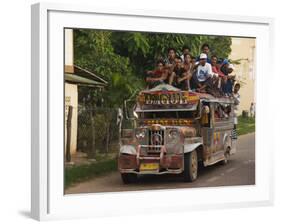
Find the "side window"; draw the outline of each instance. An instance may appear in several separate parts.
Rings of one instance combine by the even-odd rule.
[[[231,116],[231,106],[232,105],[228,104],[215,103],[214,108],[214,117],[216,122],[222,121],[229,120]]]
[[[201,112],[201,125],[204,127],[210,127],[211,114],[210,111],[210,103],[204,102],[203,101]]]

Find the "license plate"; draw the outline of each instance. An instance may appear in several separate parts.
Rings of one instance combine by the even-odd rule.
[[[140,165],[140,169],[141,171],[154,170],[158,170],[159,168],[159,164],[157,163],[141,163]]]

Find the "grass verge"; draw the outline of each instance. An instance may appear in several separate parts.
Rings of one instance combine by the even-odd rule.
[[[117,170],[117,159],[115,158],[112,158],[101,161],[99,161],[89,164],[79,165],[71,167],[65,167],[65,188],[67,188],[76,183],[80,182],[85,181],[94,177],[95,177]]]
[[[246,118],[245,118],[241,116],[238,117],[237,134],[240,135],[241,135],[249,133],[255,132],[255,118],[250,118],[252,117]]]

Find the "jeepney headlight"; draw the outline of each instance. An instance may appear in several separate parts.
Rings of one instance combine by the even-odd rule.
[[[138,114],[134,111],[133,110],[133,114],[136,119],[138,119]]]
[[[135,133],[136,138],[139,140],[144,138],[146,133],[146,130],[144,129],[137,129]]]
[[[168,141],[172,143],[177,143],[180,137],[179,131],[177,129],[173,129],[169,131],[168,136]]]

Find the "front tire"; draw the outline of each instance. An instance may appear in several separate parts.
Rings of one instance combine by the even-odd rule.
[[[197,151],[195,150],[189,153],[184,154],[184,181],[187,182],[192,182],[196,180],[197,179],[198,171],[198,162]]]
[[[124,184],[128,184],[137,182],[137,174],[131,173],[121,173],[121,177]]]

